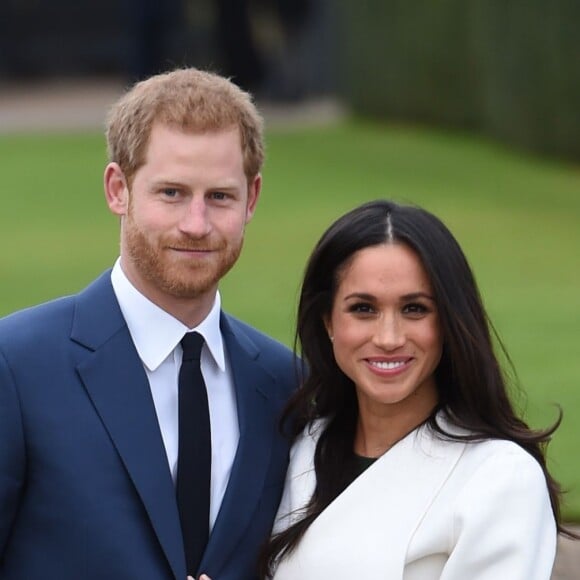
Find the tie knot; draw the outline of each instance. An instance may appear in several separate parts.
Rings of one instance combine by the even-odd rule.
[[[183,361],[193,360],[198,361],[200,360],[201,350],[204,343],[204,339],[202,335],[196,332],[187,332],[181,340],[181,344],[183,351]]]

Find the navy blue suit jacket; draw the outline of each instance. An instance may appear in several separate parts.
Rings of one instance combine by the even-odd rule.
[[[0,321],[0,580],[186,580],[184,555],[174,488],[147,378],[116,300],[108,271],[78,295],[61,299],[14,314]],[[228,486],[200,568],[215,580],[253,580],[258,547],[269,535],[282,490],[288,456],[288,442],[278,434],[277,423],[282,406],[296,385],[293,357],[288,349],[243,323],[223,314],[222,330],[234,377],[240,429],[240,440]]]

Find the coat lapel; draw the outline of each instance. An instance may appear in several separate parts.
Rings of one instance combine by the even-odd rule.
[[[276,580],[287,580],[298,577],[311,578],[305,571],[316,570],[319,577],[341,579],[376,577],[376,570],[382,570],[385,578],[402,578],[408,545],[428,508],[455,467],[465,448],[465,443],[444,441],[433,436],[428,429],[420,428],[400,442],[356,479],[312,524],[294,552],[281,563],[276,575]],[[291,489],[313,488],[313,482],[305,481],[315,478],[312,466],[298,475]],[[342,559],[341,554],[352,554],[353,541],[357,547],[357,558]],[[305,445],[304,450],[311,458],[312,445]]]
[[[71,336],[72,340],[91,350],[76,369],[144,505],[164,552],[176,578],[185,578],[185,567],[180,526],[174,490],[148,381],[113,292],[108,272],[79,295]]]
[[[272,392],[271,386],[275,379],[257,362],[259,351],[254,343],[241,331],[234,332],[226,317],[222,316],[222,329],[234,379],[238,410],[240,438],[229,481],[202,563],[202,570],[211,565],[212,569],[219,570],[237,544],[249,524],[261,495],[270,457],[272,442],[272,416],[274,412],[268,393]]]

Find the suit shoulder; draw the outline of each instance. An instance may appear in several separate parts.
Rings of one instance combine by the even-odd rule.
[[[291,349],[277,340],[252,326],[228,314],[224,314],[233,332],[237,334],[241,333],[249,339],[263,352],[270,356],[280,357],[281,361],[285,360],[289,362],[294,360],[294,355]]]
[[[108,287],[111,293],[112,289],[110,282],[110,270],[105,272],[81,291],[72,295],[60,297],[50,301],[15,312],[0,320],[0,348],[7,344],[21,341],[38,340],[52,341],[65,335],[69,337],[77,305],[84,303],[88,307],[84,309],[95,313],[95,317],[101,316],[102,302],[95,301],[95,297],[107,296],[102,289]]]
[[[70,324],[74,307],[74,296],[66,296],[45,303],[20,310],[8,315],[0,320],[0,344],[17,342],[21,339],[56,332],[65,324]]]
[[[262,366],[283,388],[286,393],[292,392],[297,386],[303,371],[300,361],[295,355],[292,350],[278,341],[253,327],[229,315],[224,314],[224,320],[227,333],[232,333],[236,340],[249,355],[255,358],[256,362]]]

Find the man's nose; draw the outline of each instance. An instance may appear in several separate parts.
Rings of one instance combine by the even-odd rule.
[[[208,213],[208,209],[203,196],[193,195],[189,201],[184,207],[184,212],[179,223],[179,230],[193,238],[202,238],[208,235],[211,230],[211,224]]]

